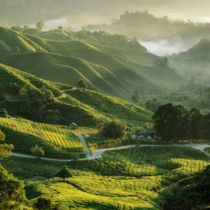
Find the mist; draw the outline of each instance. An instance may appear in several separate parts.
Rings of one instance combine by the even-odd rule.
[[[148,51],[149,52],[159,56],[167,56],[180,53],[181,52],[187,51],[189,49],[193,46],[193,43],[188,45],[177,41],[178,42],[170,42],[167,40],[158,40],[156,41],[140,41],[140,44],[144,46]]]

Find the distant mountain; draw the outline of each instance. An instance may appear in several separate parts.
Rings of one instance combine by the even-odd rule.
[[[136,37],[140,40],[148,41],[153,40],[166,40],[170,42],[177,42],[175,41],[183,42],[184,40],[185,45],[201,39],[204,38],[209,37],[210,27],[210,23],[194,23],[190,21],[187,22],[182,20],[170,20],[167,16],[161,17],[157,17],[145,11],[146,12],[126,12],[119,17],[121,18],[114,20],[111,24],[95,25],[91,25],[84,27],[86,30],[97,31],[105,31],[111,33],[123,34],[129,37]]]
[[[206,81],[209,85],[209,81],[208,79],[210,75],[210,39],[203,39],[197,44],[193,47],[187,51],[171,57],[170,59],[170,63],[172,67],[176,69],[177,72],[186,77],[191,78],[193,77],[202,81]]]
[[[61,30],[55,30],[47,32],[41,32],[29,29],[18,32],[4,28],[0,28],[0,35],[1,39],[0,50],[0,62],[14,67],[30,73],[38,77],[49,80],[74,85],[80,80],[85,80],[89,87],[94,90],[98,90],[110,95],[116,96],[130,100],[131,96],[135,90],[139,90],[142,95],[147,94],[158,94],[170,89],[177,87],[183,80],[178,76],[174,70],[169,68],[167,63],[162,62],[163,59],[149,53],[135,40],[127,40],[124,36],[110,35],[102,32],[96,33],[92,33],[84,31],[70,34]]]
[[[194,0],[184,0],[186,1],[179,0],[175,1],[161,0],[150,0],[152,1],[144,0],[96,0],[35,0],[37,1],[29,0],[0,0],[0,24],[7,25],[22,25],[26,24],[30,25],[40,20],[47,21],[52,23],[70,25],[70,27],[77,25],[91,24],[102,23],[110,22],[112,18],[115,18],[119,16],[127,10],[130,11],[141,11],[147,9],[158,15],[162,14],[171,15],[172,17],[177,16],[180,18],[189,18],[198,19],[198,17],[208,17],[209,14],[208,11],[210,4],[208,0],[202,0],[202,3]],[[177,5],[181,5],[182,6],[177,8]],[[62,23],[62,18],[64,20]]]

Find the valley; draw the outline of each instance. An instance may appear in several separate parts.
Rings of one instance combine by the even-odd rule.
[[[118,18],[107,23],[91,25],[87,22],[81,30],[72,30],[69,24],[69,18],[75,16],[68,7],[86,6],[90,10],[93,5],[61,1],[66,5],[66,10],[60,2],[55,12],[55,5],[50,4],[51,12],[44,14],[42,8],[38,13],[46,20],[46,24],[41,20],[31,23],[34,18],[34,12],[30,16],[24,8],[32,11],[32,1],[27,2],[21,0],[22,4],[16,2],[29,18],[27,26],[17,16],[17,21],[21,25],[0,26],[0,210],[206,210],[210,208],[210,115],[209,54],[210,50],[209,23],[196,23],[184,20],[172,20],[166,16],[162,17],[151,14],[147,11],[125,12]],[[10,4],[4,3],[5,8],[14,8],[16,3],[12,0]],[[50,1],[43,1],[43,5],[36,5],[34,9],[48,6]],[[80,21],[76,22],[72,18],[72,26],[80,25]],[[15,22],[11,18],[2,22]],[[61,13],[70,15],[60,17]],[[88,21],[90,16],[84,13]],[[53,26],[63,23],[57,27]]]

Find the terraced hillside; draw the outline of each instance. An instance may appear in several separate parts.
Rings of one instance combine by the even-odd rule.
[[[130,124],[142,125],[143,124],[151,119],[151,113],[143,108],[130,104],[122,100],[109,97],[93,91],[78,89],[71,86],[47,82],[31,75],[5,65],[0,64],[0,91],[1,107],[6,108],[11,116],[18,116],[37,121],[68,125],[72,122],[76,122],[80,126],[97,126],[101,123],[113,119],[118,119]],[[62,89],[65,88],[70,90],[70,94],[65,93]],[[96,103],[103,103],[103,107],[97,108]]]
[[[5,51],[0,44],[0,62],[33,74],[39,77],[49,80],[74,85],[81,79],[85,80],[91,89],[102,91],[107,94],[116,96],[130,100],[131,96],[135,90],[139,90],[143,94],[159,94],[178,85],[182,82],[181,78],[171,69],[166,65],[160,66],[157,61],[162,59],[149,53],[135,40],[128,40],[124,37],[99,33],[80,32],[76,33],[68,33],[60,30],[56,30],[40,33],[35,30],[28,30],[21,32],[17,32],[7,29],[1,28],[0,32],[6,37],[12,36],[16,36],[15,40],[20,36],[24,38],[24,43],[28,48],[21,47],[20,43],[16,42],[15,43],[7,41],[7,45],[11,48],[20,48],[20,51],[16,50]]]
[[[40,162],[29,160],[13,159],[3,163],[6,168],[12,170],[14,174],[26,180],[26,193],[29,198],[36,198],[40,196],[50,197],[53,203],[58,205],[61,209],[103,209],[107,210],[112,209],[120,210],[129,209],[139,209],[158,210],[163,203],[164,198],[162,192],[172,186],[178,181],[184,178],[188,178],[206,168],[210,163],[206,156],[202,153],[193,149],[187,148],[172,148],[168,147],[158,148],[147,147],[145,148],[138,148],[128,149],[112,152],[105,153],[103,159],[97,160],[71,163],[67,165],[71,171],[72,177],[64,179],[55,176],[63,167],[63,165],[56,163],[50,165],[46,162]],[[40,176],[40,178],[34,178],[34,174]],[[32,181],[27,181],[30,177]]]
[[[6,135],[6,139],[7,143],[13,144],[16,152],[22,152],[20,153],[31,154],[30,150],[33,146],[37,145],[43,147],[45,152],[45,156],[50,157],[60,157],[67,158],[84,157],[83,147],[79,139],[71,130],[66,127],[62,126],[38,123],[22,119],[10,118],[0,118],[0,127]]]

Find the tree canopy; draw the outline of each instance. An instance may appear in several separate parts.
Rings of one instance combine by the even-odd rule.
[[[127,128],[125,124],[119,121],[110,121],[112,122],[105,123],[104,126],[103,126],[101,131],[102,135],[112,138],[116,139],[117,138],[121,138],[125,136],[127,132],[126,133],[127,129]]]
[[[189,111],[188,111],[182,106],[180,105],[166,104],[161,106],[160,106],[153,116],[154,125],[154,129],[156,133],[156,135],[166,142],[172,141],[175,142],[182,140],[197,140],[201,139],[210,140],[210,129],[209,131],[210,123],[210,114],[203,115],[197,108],[194,108]]]

